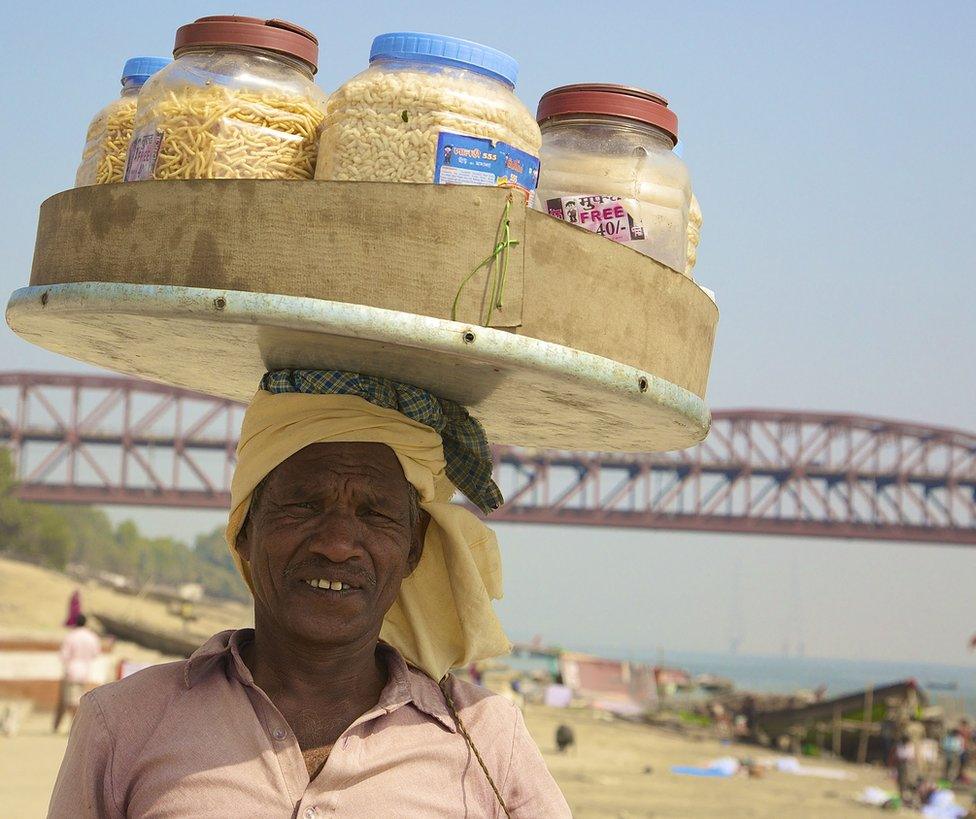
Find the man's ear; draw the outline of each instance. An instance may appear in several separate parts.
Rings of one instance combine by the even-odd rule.
[[[410,552],[408,556],[408,575],[414,571],[419,563],[422,556],[427,530],[431,520],[429,513],[425,509],[420,509],[417,522],[414,527]]]

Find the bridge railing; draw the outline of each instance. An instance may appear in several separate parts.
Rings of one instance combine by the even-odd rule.
[[[853,415],[746,409],[714,412],[711,435],[703,445],[679,453],[593,453],[496,447],[496,476],[507,502],[491,519],[516,522],[898,540],[976,545],[976,435],[955,430]],[[234,402],[124,377],[0,372],[0,438],[15,454],[22,498],[42,502],[152,505],[226,509],[243,407]]]

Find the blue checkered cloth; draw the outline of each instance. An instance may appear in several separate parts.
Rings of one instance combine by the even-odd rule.
[[[379,407],[394,410],[435,430],[442,437],[447,477],[483,513],[488,514],[502,505],[503,497],[492,477],[493,465],[491,453],[484,429],[461,405],[446,399],[441,399],[420,388],[386,379],[336,370],[277,370],[265,374],[261,382],[261,389],[274,394],[289,393],[356,395]]]

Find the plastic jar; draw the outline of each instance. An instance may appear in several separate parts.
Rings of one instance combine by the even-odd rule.
[[[318,129],[325,112],[325,96],[313,81],[318,55],[317,39],[308,31],[287,22],[235,16],[211,16],[181,27],[176,34],[173,62],[147,82],[139,98],[133,138],[126,168],[125,180],[219,178],[309,179],[313,178],[318,148]]]
[[[517,61],[500,51],[456,38],[407,32],[379,35],[372,44],[369,68],[344,84],[330,97],[321,142],[322,159],[315,174],[317,179],[512,186],[531,192],[537,186],[541,133],[533,116],[514,94],[518,71]]]
[[[618,85],[584,84],[559,87],[544,94],[537,110],[543,133],[542,162],[537,201],[539,208],[551,215],[624,244],[680,272],[687,271],[688,231],[691,185],[687,167],[672,151],[677,142],[677,117],[661,96],[642,90]]]
[[[693,278],[692,273],[694,267],[697,261],[697,249],[700,242],[703,217],[697,197],[693,193],[690,202],[688,228],[688,235],[685,273],[689,278]]]
[[[95,115],[88,128],[81,164],[76,172],[75,187],[119,182],[123,180],[125,165],[131,137],[139,92],[149,78],[172,61],[169,57],[133,57],[125,62],[121,78],[122,88],[120,96],[111,102]]]

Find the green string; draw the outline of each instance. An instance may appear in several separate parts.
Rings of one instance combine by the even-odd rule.
[[[494,309],[502,309],[508,267],[509,249],[518,245],[520,241],[511,239],[510,223],[511,197],[507,202],[496,234],[493,252],[487,257],[470,273],[462,281],[459,287],[452,306],[451,319],[456,321],[458,305],[464,287],[478,272],[489,265],[492,275],[491,284],[491,295],[488,306],[487,317],[481,326],[489,326]]]

